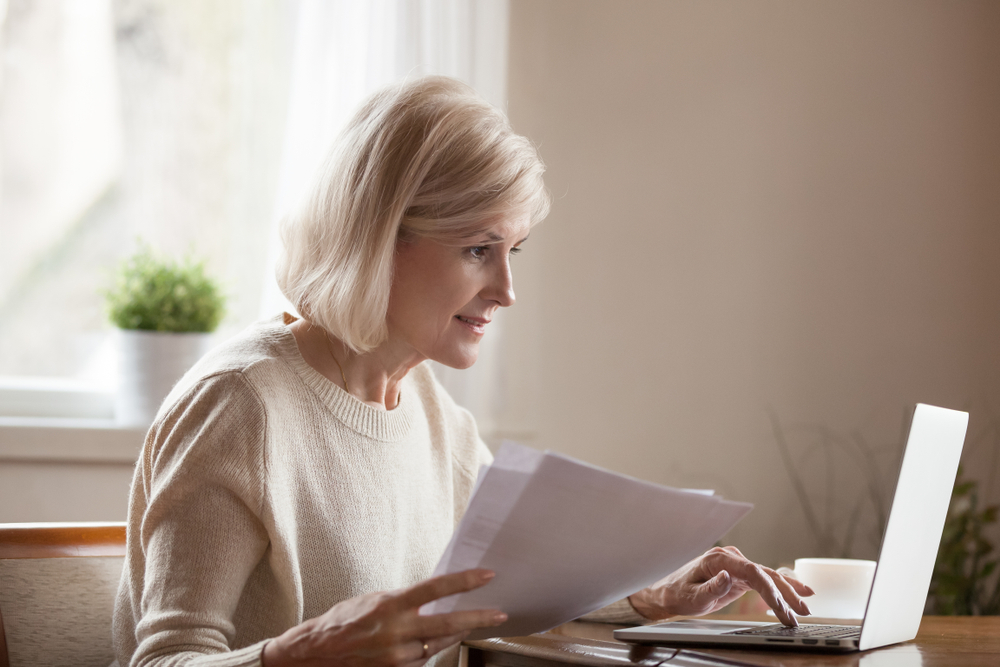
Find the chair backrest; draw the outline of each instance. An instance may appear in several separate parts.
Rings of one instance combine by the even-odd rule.
[[[14,667],[46,665],[108,666],[114,659],[111,638],[112,611],[125,553],[125,523],[35,523],[31,524],[0,524],[0,667]]]

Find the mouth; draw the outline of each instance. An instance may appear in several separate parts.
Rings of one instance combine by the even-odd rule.
[[[482,336],[485,332],[485,326],[491,321],[486,319],[481,318],[467,317],[456,315],[455,318],[474,333]]]

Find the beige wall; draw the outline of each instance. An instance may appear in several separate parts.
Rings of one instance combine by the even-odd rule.
[[[899,454],[895,445],[907,407],[918,401],[972,410],[972,468],[985,480],[997,471],[988,446],[1000,443],[999,424],[1000,367],[1000,2],[661,2],[512,1],[509,112],[515,127],[540,144],[555,200],[552,216],[534,232],[517,270],[519,306],[506,315],[509,395],[505,428],[536,444],[656,482],[718,488],[728,496],[753,501],[757,509],[728,537],[753,557],[772,564],[817,551],[776,448],[768,410],[785,422],[794,459],[805,477],[821,520],[841,538],[855,506],[868,517],[865,470],[892,481]],[[854,444],[820,448],[824,428],[831,442],[856,434],[871,445],[874,463],[857,464]],[[878,526],[862,521],[852,554],[872,556]]]
[[[0,418],[0,523],[51,521],[121,521],[126,519],[130,483],[145,431],[117,428],[110,424],[98,425],[68,420],[46,421],[17,418]]]
[[[124,521],[127,515],[128,497],[134,466],[130,464],[0,460],[0,523],[83,521]]]

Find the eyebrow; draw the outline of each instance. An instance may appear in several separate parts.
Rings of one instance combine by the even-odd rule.
[[[486,236],[489,241],[493,243],[498,243],[503,241],[503,237],[494,232],[489,232]],[[514,245],[518,245],[525,242],[529,238],[530,234],[528,234]]]

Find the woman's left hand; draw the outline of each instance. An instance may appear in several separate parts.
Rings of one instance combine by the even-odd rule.
[[[813,595],[812,589],[798,580],[783,576],[774,570],[749,561],[734,547],[715,547],[655,584],[629,597],[632,606],[642,615],[654,621],[677,615],[703,615],[717,610],[737,599],[750,589],[756,590],[782,623],[789,626],[799,625],[794,614],[807,615],[811,612],[801,597]]]

